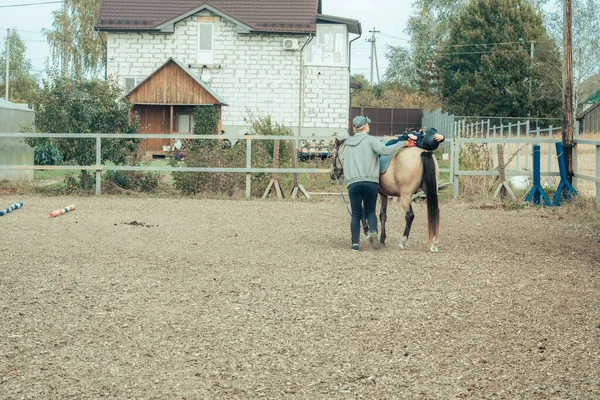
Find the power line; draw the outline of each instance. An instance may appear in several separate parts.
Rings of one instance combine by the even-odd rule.
[[[383,33],[381,33],[381,35],[392,38],[400,40],[409,42],[411,40],[409,39],[403,38],[387,34]]]
[[[1,8],[19,7],[26,6],[44,5],[49,4],[58,4],[63,2],[61,1],[51,1],[47,2],[43,2],[31,3],[20,4],[4,5],[0,5],[0,9]]]
[[[440,52],[436,54],[441,55],[459,55],[480,54],[488,54],[504,52],[513,52],[519,49],[497,49],[495,50],[484,51],[472,52]],[[552,52],[552,50],[546,50],[540,49],[535,52]],[[522,50],[530,51],[528,49],[522,48]]]
[[[494,45],[515,44],[522,44],[529,43],[532,41],[514,41],[510,42],[506,42],[484,43],[465,44],[447,45],[437,45],[431,46],[434,48],[458,47],[479,46],[490,46]]]
[[[11,31],[13,31],[23,33],[29,33],[38,34],[42,35],[43,33],[39,31],[31,31],[18,29],[14,28],[4,27],[0,27],[0,30],[6,31],[6,29],[11,29]]]
[[[45,40],[23,40],[22,37],[20,41],[24,43],[47,43],[47,41]],[[5,35],[1,36],[0,35],[0,39],[6,39],[7,36]]]

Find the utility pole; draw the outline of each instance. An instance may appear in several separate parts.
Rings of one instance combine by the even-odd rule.
[[[9,76],[10,54],[10,29],[7,29],[7,33],[6,54],[6,69],[5,90],[5,100],[9,101]]]
[[[533,71],[534,65],[533,61],[534,47],[534,41],[530,41],[530,62],[531,68],[530,72],[529,85],[529,98],[530,102],[529,107],[532,107],[533,102],[532,93],[532,87]],[[531,112],[529,112],[528,116],[531,116]]]
[[[375,63],[377,70],[377,74],[378,84],[379,82],[379,73],[377,64],[376,45],[376,39],[375,35],[376,33],[380,33],[380,31],[376,30],[374,26],[373,30],[368,31],[371,33],[371,38],[367,38],[365,39],[366,41],[371,43],[371,59],[370,78],[370,82],[372,86],[374,82],[373,79],[374,67],[374,63]]]
[[[564,58],[563,63],[563,113],[562,136],[562,143],[567,174],[568,181],[572,184],[573,176],[573,159],[572,155],[574,126],[573,115],[573,67],[572,44],[572,4],[571,0],[564,0],[563,7],[564,16],[563,27]]]

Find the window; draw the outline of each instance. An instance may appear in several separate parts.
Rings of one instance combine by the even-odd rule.
[[[317,65],[348,66],[347,56],[348,42],[347,26],[338,24],[318,24],[317,27],[316,35],[306,47],[305,52],[306,64],[311,65]]]
[[[131,90],[145,79],[144,77],[126,77],[125,80],[125,92],[127,93],[131,91]]]
[[[213,64],[213,51],[214,39],[213,35],[214,29],[214,23],[199,22],[198,25],[198,60],[197,60],[199,64]]]
[[[191,114],[179,114],[177,117],[177,132],[180,133],[193,133],[194,126],[194,122],[193,117]]]

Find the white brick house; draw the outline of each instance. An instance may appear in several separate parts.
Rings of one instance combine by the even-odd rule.
[[[107,31],[107,74],[118,79],[127,92],[171,58],[186,66],[203,81],[229,105],[222,108],[222,127],[228,133],[244,133],[250,125],[246,121],[249,112],[272,116],[273,120],[291,127],[302,135],[345,133],[348,127],[349,111],[349,34],[362,34],[359,21],[321,15],[321,0],[301,0],[291,3],[286,0],[217,0],[207,1],[175,0],[163,3],[143,0],[103,0],[96,27],[97,31]]]

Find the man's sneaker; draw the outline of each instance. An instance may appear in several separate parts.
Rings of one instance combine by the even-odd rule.
[[[374,249],[380,249],[381,247],[381,243],[379,242],[378,235],[376,232],[372,232],[368,235],[368,239],[371,245]]]
[[[360,250],[359,245],[360,244],[352,244],[351,249],[353,251],[358,251]]]

